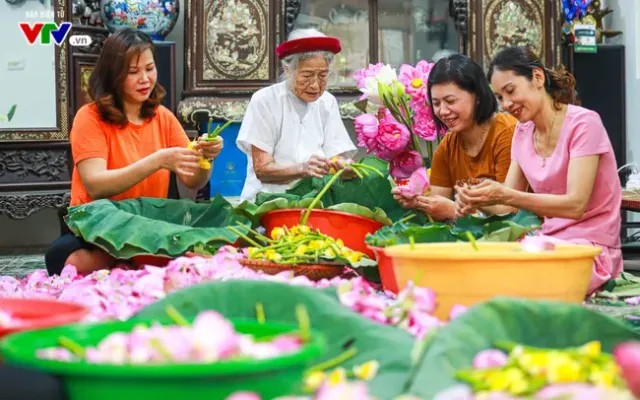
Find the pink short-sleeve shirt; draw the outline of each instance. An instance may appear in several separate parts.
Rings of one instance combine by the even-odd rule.
[[[580,220],[561,218],[545,218],[542,228],[543,234],[566,240],[577,239],[586,239],[598,245],[619,248],[620,244],[621,212],[620,212],[622,192],[617,170],[617,166],[612,146],[605,128],[599,116],[596,112],[577,106],[569,105],[554,152],[545,160],[537,154],[534,145],[534,125],[532,121],[518,124],[514,133],[510,157],[519,164],[534,193],[565,194],[567,189],[568,169],[571,158],[594,155],[601,155],[592,194],[585,213]]]

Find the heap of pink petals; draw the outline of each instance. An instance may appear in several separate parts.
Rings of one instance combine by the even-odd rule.
[[[22,279],[6,276],[0,277],[0,297],[35,298],[45,298],[81,304],[89,308],[88,321],[96,321],[117,319],[126,320],[142,308],[163,298],[174,290],[209,281],[248,280],[261,280],[320,288],[337,287],[341,303],[366,317],[381,323],[398,326],[420,337],[442,323],[432,315],[435,305],[435,295],[428,289],[410,286],[396,297],[389,293],[378,292],[371,284],[361,277],[351,279],[335,278],[331,280],[310,281],[306,276],[294,277],[292,272],[286,271],[276,275],[268,275],[242,266],[238,260],[243,256],[231,247],[222,249],[212,257],[181,257],[173,260],[164,268],[147,266],[139,270],[115,269],[98,271],[86,276],[78,275],[74,266],[66,266],[60,276],[49,276],[45,270],[38,270]]]

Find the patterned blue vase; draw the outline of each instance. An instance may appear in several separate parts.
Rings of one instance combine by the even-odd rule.
[[[100,3],[101,14],[106,27],[112,32],[118,29],[129,27],[137,29],[150,35],[153,40],[163,40],[168,35],[175,25],[179,14],[179,0],[101,0]]]

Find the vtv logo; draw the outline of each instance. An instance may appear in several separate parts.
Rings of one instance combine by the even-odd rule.
[[[63,22],[59,24],[52,22],[43,23],[41,22],[37,22],[33,24],[22,22],[19,25],[28,43],[32,45],[35,44],[39,37],[40,44],[47,45],[51,43],[51,39],[52,37],[56,45],[60,46],[64,41],[71,29],[71,22]]]

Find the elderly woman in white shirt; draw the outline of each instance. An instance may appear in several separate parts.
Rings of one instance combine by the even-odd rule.
[[[333,56],[342,49],[338,38],[328,37],[313,29],[293,31],[288,40],[277,47],[276,52],[283,64],[286,80],[257,91],[252,97],[244,116],[236,144],[248,156],[247,176],[241,196],[242,200],[254,201],[258,192],[282,193],[294,182],[305,177],[321,177],[329,173],[332,167],[340,168],[355,154],[356,149],[343,123],[335,97],[326,91]]]

